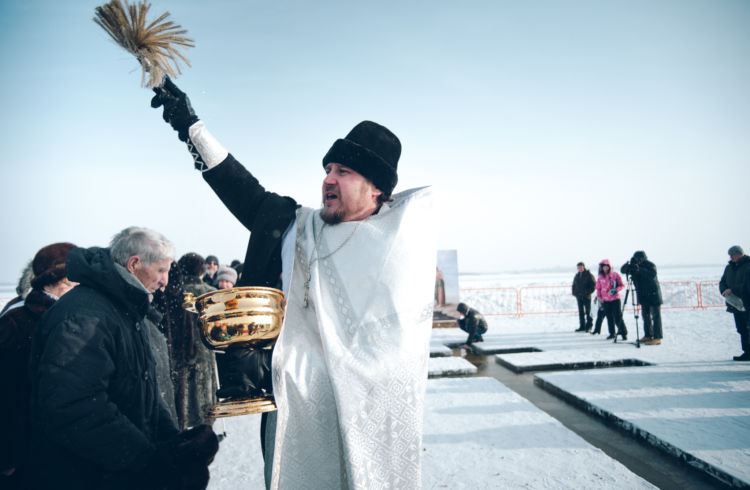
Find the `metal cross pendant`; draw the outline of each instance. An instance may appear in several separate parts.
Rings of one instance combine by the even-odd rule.
[[[311,278],[311,273],[308,269],[308,271],[304,286],[305,291],[304,294],[304,300],[303,304],[306,309],[309,305],[309,289]]]

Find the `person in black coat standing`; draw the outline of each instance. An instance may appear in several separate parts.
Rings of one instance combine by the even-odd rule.
[[[110,248],[75,248],[68,255],[66,270],[69,280],[80,283],[54,304],[39,322],[32,340],[29,370],[30,374],[31,453],[28,474],[28,488],[124,489],[205,488],[208,482],[208,466],[218,448],[218,439],[209,426],[200,426],[180,434],[159,392],[156,364],[152,351],[146,317],[152,294],[166,283],[174,248],[162,235],[147,229],[131,227],[114,236]]]
[[[663,337],[660,307],[663,301],[655,264],[648,260],[645,251],[636,251],[630,260],[622,266],[621,272],[629,276],[635,286],[638,303],[641,307],[644,325],[644,337],[639,340],[646,345],[660,345]]]
[[[736,361],[750,361],[750,314],[748,310],[750,304],[743,304],[742,292],[745,281],[750,272],[750,259],[739,245],[734,245],[728,251],[730,258],[719,283],[720,292],[726,300],[727,310],[733,314],[737,332],[740,334],[742,355],[732,357]]]
[[[591,330],[593,321],[591,314],[591,294],[596,290],[596,281],[592,273],[586,268],[584,262],[580,262],[576,265],[578,271],[574,277],[572,288],[572,295],[576,297],[579,315],[579,328],[575,331],[580,332],[588,332]]]

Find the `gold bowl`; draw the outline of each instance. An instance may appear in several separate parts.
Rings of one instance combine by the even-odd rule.
[[[264,287],[238,287],[210,292],[196,298],[190,293],[185,293],[183,308],[192,312],[197,313],[201,327],[201,337],[210,349],[222,352],[228,349],[271,349],[281,330],[284,315],[283,304],[284,295],[281,290]],[[224,399],[210,409],[207,416],[213,418],[259,413],[276,410],[273,394],[263,392],[257,395]]]
[[[230,346],[237,347],[245,346],[255,348],[270,346],[280,333],[283,320],[283,293],[278,289],[263,287],[238,287],[213,291],[194,298],[186,292],[183,307],[198,314],[202,330],[202,338],[212,349],[223,350]]]

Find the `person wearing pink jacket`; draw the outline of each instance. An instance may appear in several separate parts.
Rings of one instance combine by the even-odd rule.
[[[611,269],[610,260],[604,259],[599,264],[598,278],[596,285],[596,301],[602,302],[607,319],[609,334],[608,339],[615,339],[617,335],[621,335],[623,340],[627,340],[627,329],[622,316],[621,302],[619,293],[625,286],[619,273]],[[616,324],[617,331],[616,335],[614,328]]]

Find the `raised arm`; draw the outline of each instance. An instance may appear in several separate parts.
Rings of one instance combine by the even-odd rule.
[[[204,123],[198,118],[187,95],[167,77],[163,86],[154,88],[155,95],[151,101],[151,106],[155,108],[163,107],[162,117],[178,134],[179,139],[186,142],[189,150],[194,159],[195,167],[203,172],[204,178],[226,206],[244,226],[252,232],[266,230],[283,232],[294,217],[297,204],[291,197],[284,197],[266,190],[251,173],[235,159],[207,130]]]

